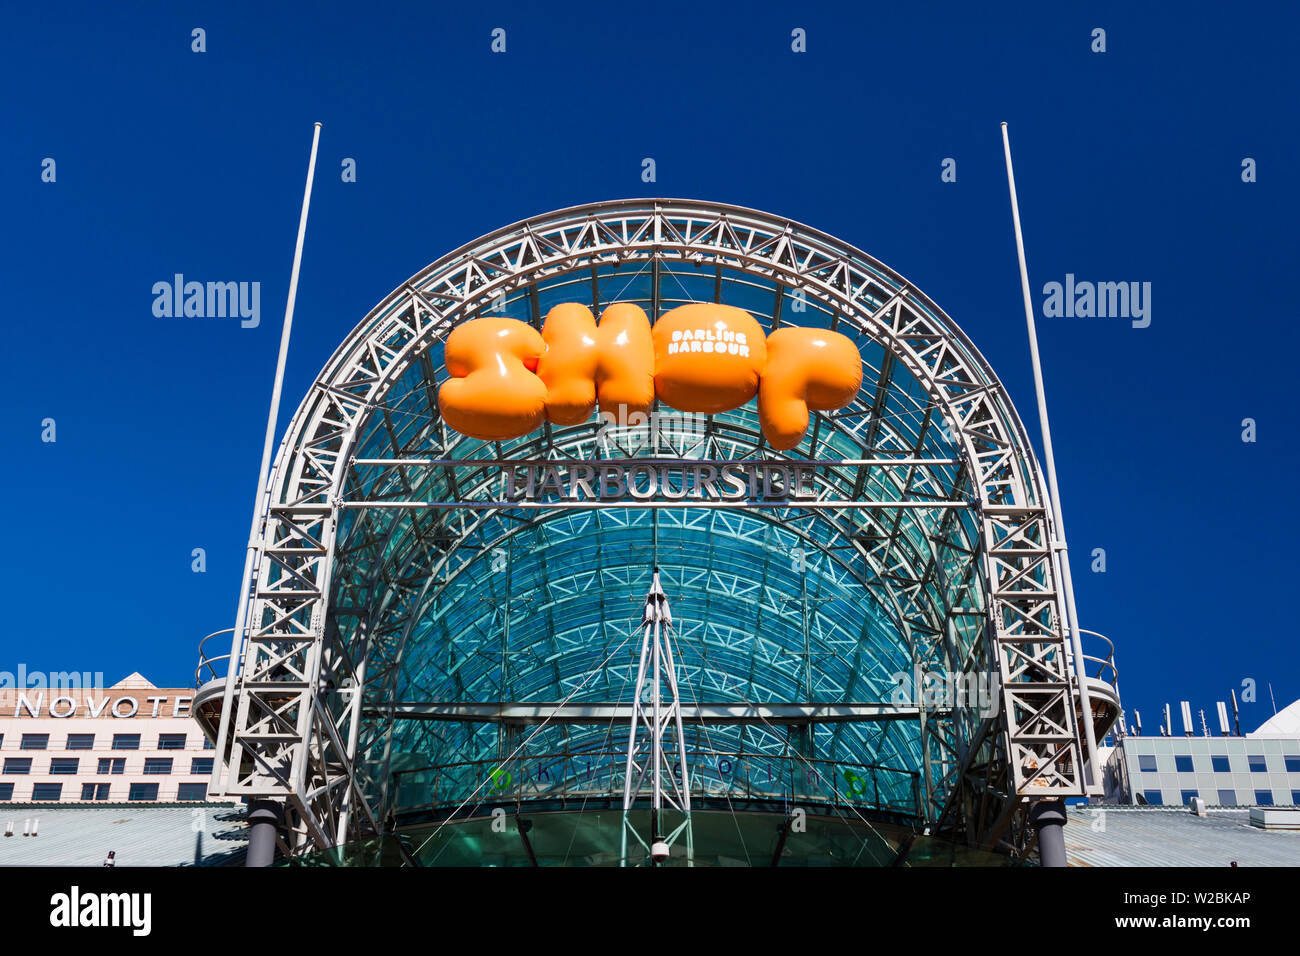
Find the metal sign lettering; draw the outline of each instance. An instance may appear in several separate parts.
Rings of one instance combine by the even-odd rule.
[[[667,508],[693,507],[790,508],[967,508],[971,502],[935,499],[883,500],[827,498],[823,496],[832,486],[819,472],[868,468],[910,468],[959,464],[956,459],[922,458],[815,460],[747,460],[659,458],[647,457],[585,460],[521,459],[355,459],[352,464],[358,468],[400,467],[407,468],[432,467],[454,469],[460,474],[455,495],[442,501],[358,500],[339,502],[344,508],[465,508],[470,509],[632,507]],[[475,470],[493,475],[478,483],[479,494],[458,489],[475,487],[466,472]]]
[[[572,501],[678,501],[696,499],[711,501],[782,500],[807,500],[816,498],[815,466],[808,464],[783,464],[762,462],[700,463],[665,463],[647,461],[633,464],[605,462],[511,466],[505,468],[506,500],[538,501],[550,498]]]

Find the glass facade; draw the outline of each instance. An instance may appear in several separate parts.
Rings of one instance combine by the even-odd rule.
[[[374,800],[398,813],[456,806],[466,800],[611,799],[620,792],[629,726],[624,722],[512,725],[387,717],[390,706],[409,702],[627,704],[636,680],[642,604],[657,567],[674,617],[673,640],[683,703],[880,704],[912,699],[911,676],[921,657],[928,673],[942,679],[961,661],[982,659],[978,521],[970,509],[620,509],[466,512],[346,509],[338,527],[332,606],[379,608],[367,624],[373,638],[401,651],[369,665],[360,748]],[[817,465],[818,481],[834,499],[914,501],[969,498],[958,448],[920,383],[878,343],[825,308],[773,282],[714,264],[608,264],[555,277],[508,296],[491,312],[539,327],[551,305],[580,301],[597,313],[613,302],[636,302],[653,319],[680,304],[717,301],[745,309],[769,332],[784,324],[838,330],[856,341],[867,371],[859,400],[840,414],[817,415],[790,459],[837,463],[893,455],[940,460],[922,467],[862,468],[841,464]],[[441,424],[435,386],[446,378],[440,342],[392,388],[354,453],[360,459],[433,457],[469,460],[465,466],[399,469],[355,465],[346,499],[444,501],[474,490],[486,499],[500,496],[501,458],[741,460],[774,455],[761,438],[755,403],[719,415],[686,415],[662,406],[648,424],[549,426],[524,438],[492,443],[456,435]],[[923,782],[920,721],[913,719],[788,725],[771,722],[687,726],[687,751],[695,800],[802,800],[919,816]],[[412,574],[428,577],[417,602],[395,601],[389,582]],[[334,623],[360,646],[357,616],[340,615]],[[927,622],[947,620],[947,635]]]
[[[787,816],[766,810],[737,815],[713,809],[695,813],[696,848],[692,864],[697,867],[726,866],[836,867],[897,865],[901,857],[909,867],[1006,867],[1015,863],[1007,856],[917,834],[911,826],[833,814],[810,814],[797,841],[780,837]],[[593,810],[573,812],[541,812],[528,815],[526,846],[512,823],[508,837],[493,831],[491,818],[470,820],[452,827],[420,826],[408,828],[399,835],[367,840],[292,861],[295,866],[520,866],[617,866],[620,858],[621,810]],[[684,851],[677,845],[665,865],[684,866]],[[635,810],[631,824],[646,829],[647,813]]]

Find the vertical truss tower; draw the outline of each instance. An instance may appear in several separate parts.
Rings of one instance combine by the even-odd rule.
[[[677,677],[668,631],[672,624],[671,610],[656,568],[642,618],[643,638],[634,694],[624,782],[621,851],[621,865],[628,865],[628,833],[649,853],[651,866],[667,862],[672,844],[684,836],[687,866],[693,864],[694,850],[691,822],[690,788]],[[651,785],[650,825],[647,842],[634,827],[630,814],[648,775]],[[677,767],[673,768],[665,740],[668,729],[674,730]],[[665,806],[682,817],[677,826],[666,834]],[[645,700],[648,675],[650,700]],[[667,702],[662,698],[665,685],[668,693]]]

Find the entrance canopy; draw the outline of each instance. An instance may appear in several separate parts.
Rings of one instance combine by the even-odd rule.
[[[997,378],[957,326],[906,281],[861,252],[815,230],[755,211],[701,202],[637,200],[576,207],[512,225],[442,258],[392,292],[341,345],[294,417],[276,461],[258,568],[229,681],[238,706],[220,734],[235,747],[224,793],[286,797],[296,812],[298,840],[328,847],[411,813],[472,813],[494,801],[587,798],[616,787],[644,596],[656,567],[670,602],[693,784],[704,798],[843,802],[949,827],[1006,828],[1022,793],[1081,794],[1079,745],[1041,482],[1021,425]],[[654,320],[677,306],[699,302],[731,305],[750,313],[768,334],[787,325],[836,331],[856,344],[866,375],[855,401],[837,412],[816,412],[801,443],[777,452],[764,442],[754,403],[715,415],[687,414],[658,403],[648,418],[553,426],[507,441],[483,441],[455,433],[438,413],[448,332],[474,317],[510,317],[539,329],[553,305],[636,303]],[[520,493],[525,478],[579,463],[617,465],[626,485],[604,498]],[[685,492],[693,468],[731,464],[756,477],[746,492],[723,502]],[[965,785],[982,788],[986,818],[973,824],[953,796]],[[763,473],[799,465],[806,487],[762,486]],[[975,677],[981,693],[954,697],[954,681]]]

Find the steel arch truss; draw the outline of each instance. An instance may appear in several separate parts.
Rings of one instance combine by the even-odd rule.
[[[886,468],[889,485],[900,497],[957,498],[970,505],[979,533],[965,541],[956,509],[942,510],[929,526],[911,522],[896,511],[783,512],[775,517],[796,535],[817,523],[820,549],[842,574],[875,589],[907,640],[914,665],[961,673],[995,672],[1000,679],[1000,712],[990,717],[964,706],[920,720],[927,818],[934,827],[984,845],[1024,849],[1023,798],[1083,795],[1082,754],[1075,718],[1074,681],[1051,551],[1046,496],[1026,434],[1001,383],[964,334],[940,309],[888,268],[834,238],[793,222],[739,207],[680,200],[628,200],[566,209],[506,227],[439,260],[394,291],[353,331],[329,361],[293,418],[275,461],[239,654],[229,676],[237,701],[232,721],[222,720],[219,745],[231,748],[219,796],[283,799],[292,808],[286,850],[331,846],[381,826],[390,742],[361,735],[363,699],[390,700],[407,640],[430,596],[482,552],[530,525],[502,512],[418,512],[360,525],[350,501],[364,484],[374,500],[414,495],[421,476],[401,465],[378,478],[356,462],[380,451],[396,459],[410,453],[396,409],[386,403],[396,384],[416,378],[431,411],[442,342],[452,327],[513,299],[529,303],[530,321],[540,321],[539,284],[568,277],[589,282],[594,305],[609,304],[596,278],[615,266],[649,276],[652,319],[664,304],[662,275],[682,286],[734,274],[777,289],[768,326],[790,320],[781,311],[792,293],[815,312],[794,322],[818,321],[881,349],[876,389],[839,414],[816,416],[805,448],[884,448],[918,454],[936,430],[954,449],[952,468]],[[569,431],[549,428],[506,448],[474,443],[473,457],[530,457],[594,447],[591,427]],[[771,456],[752,421],[739,413],[708,425],[707,449],[723,457]],[[914,432],[890,433],[889,392],[897,369],[919,384]],[[496,479],[492,465],[436,471],[461,496],[488,492]],[[826,479],[845,500],[870,500],[871,469],[832,473]],[[434,420],[423,435],[451,459],[464,440]],[[966,555],[961,580],[949,580],[940,552]]]

